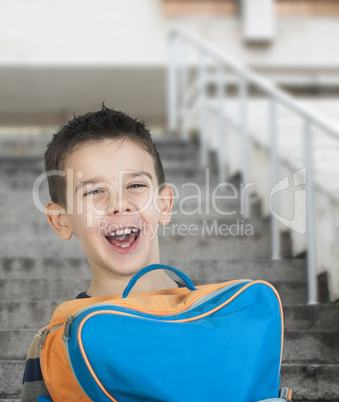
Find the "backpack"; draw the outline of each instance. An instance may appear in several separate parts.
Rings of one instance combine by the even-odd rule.
[[[278,397],[283,343],[283,316],[280,298],[273,286],[263,281],[237,280],[195,287],[191,280],[179,270],[162,264],[152,264],[140,270],[130,281],[122,295],[75,300],[64,303],[57,307],[39,345],[42,374],[53,402],[78,401],[106,401],[135,402],[139,401],[188,402],[226,401],[233,402],[255,402]],[[166,269],[176,273],[185,283],[186,287],[149,292],[129,294],[134,285],[141,276],[155,269]]]

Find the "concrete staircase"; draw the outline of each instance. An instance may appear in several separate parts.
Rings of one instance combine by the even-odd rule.
[[[256,197],[251,200],[251,219],[245,222],[240,213],[239,201],[216,200],[218,208],[223,211],[234,211],[234,215],[222,216],[214,210],[211,200],[211,193],[218,184],[212,163],[209,171],[199,169],[197,143],[193,141],[185,143],[178,139],[160,137],[155,139],[163,159],[168,181],[177,187],[179,197],[175,201],[172,223],[159,233],[161,262],[179,268],[189,275],[196,285],[240,278],[263,279],[272,283],[279,292],[283,303],[285,322],[285,336],[281,385],[292,387],[294,392],[294,401],[339,401],[339,306],[332,304],[307,305],[306,262],[304,258],[291,259],[291,241],[287,234],[281,234],[283,259],[270,261],[270,221],[261,217],[260,202]],[[0,402],[19,400],[25,355],[36,330],[48,322],[55,307],[62,302],[75,297],[80,292],[86,290],[90,281],[91,273],[80,246],[74,238],[65,243],[56,236],[43,215],[35,206],[32,199],[32,187],[37,176],[43,172],[41,155],[49,135],[36,137],[33,147],[22,147],[30,153],[23,158],[19,150],[15,155],[14,149],[21,149],[17,142],[11,144],[11,138],[6,138],[7,156],[2,153],[0,159],[0,213],[1,217],[0,246]],[[197,209],[197,189],[192,185],[182,185],[193,182],[198,184],[202,194],[201,213],[187,214]],[[47,186],[43,183],[40,194],[43,205],[48,199]],[[235,176],[231,181],[236,189],[239,185],[239,179]],[[233,227],[233,234],[225,235],[225,227]],[[253,235],[241,234],[251,226]],[[180,200],[186,200],[181,205],[185,213],[179,211]],[[217,195],[231,194],[220,190]]]

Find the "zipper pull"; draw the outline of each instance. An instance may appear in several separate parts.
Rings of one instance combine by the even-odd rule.
[[[279,397],[287,401],[285,402],[291,402],[292,400],[292,389],[291,389],[287,387],[283,387],[284,388],[281,388],[279,393]]]
[[[40,339],[38,346],[40,350],[43,348],[45,340],[47,336],[50,331],[46,328],[46,330],[45,328],[41,334]]]
[[[66,342],[69,340],[70,329],[71,325],[75,318],[75,316],[71,315],[67,317],[65,324],[63,336],[63,341]]]

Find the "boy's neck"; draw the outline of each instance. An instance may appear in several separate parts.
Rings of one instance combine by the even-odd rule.
[[[132,277],[120,277],[109,280],[106,275],[94,275],[90,287],[86,293],[91,297],[97,297],[113,295],[122,294]],[[137,293],[169,289],[178,287],[178,284],[174,281],[162,270],[156,270],[148,273],[137,281],[130,293]]]

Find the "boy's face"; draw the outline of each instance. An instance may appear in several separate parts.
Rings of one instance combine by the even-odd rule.
[[[109,272],[118,276],[132,276],[143,267],[150,264],[159,262],[159,252],[158,237],[156,233],[159,223],[164,225],[168,222],[173,200],[171,187],[167,186],[159,195],[158,185],[152,156],[140,146],[127,139],[112,140],[106,139],[99,142],[88,143],[75,150],[67,160],[65,168],[67,180],[67,210],[64,215],[59,214],[53,221],[61,223],[59,232],[54,228],[59,236],[66,240],[75,235],[80,243],[94,273],[99,275]],[[131,229],[131,233],[126,233],[116,232],[126,229]]]

